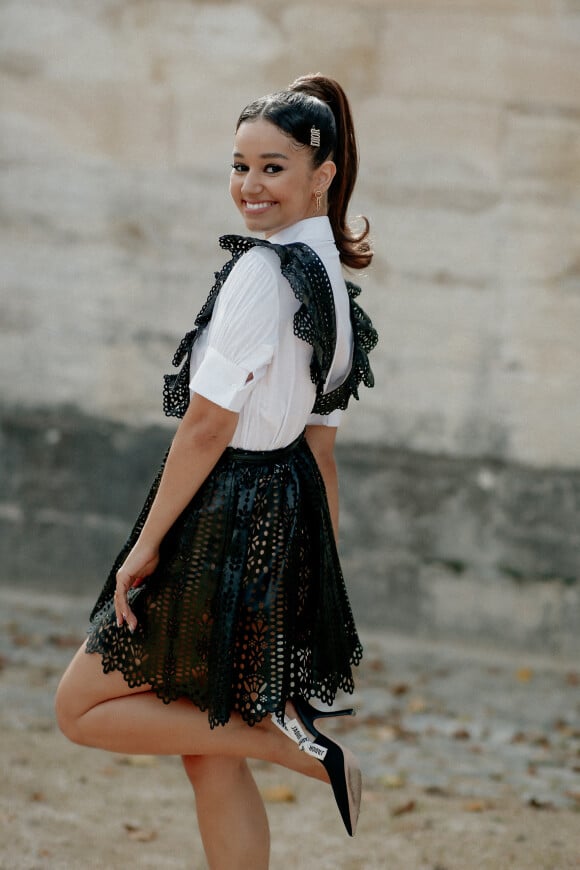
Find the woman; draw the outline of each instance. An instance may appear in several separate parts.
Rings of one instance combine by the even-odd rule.
[[[352,669],[362,652],[352,617],[334,541],[338,523],[338,489],[333,450],[339,417],[361,382],[373,386],[367,355],[377,339],[371,323],[353,300],[359,289],[342,278],[341,265],[364,269],[372,260],[366,219],[360,236],[351,232],[345,218],[357,171],[357,150],[350,110],[342,88],[330,79],[317,75],[300,78],[286,91],[260,99],[243,110],[236,129],[230,191],[252,237],[224,237],[219,241],[233,256],[219,274],[193,330],[183,340],[173,361],[181,371],[165,378],[165,412],[182,418],[161,472],[94,608],[87,643],[79,650],[62,679],[57,696],[57,716],[63,732],[75,742],[122,753],[180,754],[195,792],[199,826],[211,870],[268,867],[269,833],[264,807],[245,759],[265,759],[330,783],[349,835],[354,833],[360,801],[360,772],[353,756],[318,731],[314,721],[322,715],[307,703],[312,696],[331,704],[338,690],[353,692]]]

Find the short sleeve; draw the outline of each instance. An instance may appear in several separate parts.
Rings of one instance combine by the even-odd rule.
[[[336,428],[340,426],[344,412],[338,408],[327,415],[311,413],[307,421],[307,425],[313,425],[326,426]]]
[[[270,252],[259,249],[253,249],[241,257],[232,270],[220,292],[208,331],[208,341],[205,353],[190,381],[190,389],[222,407],[239,412],[249,394],[263,375],[272,359],[278,342],[279,320],[279,306],[278,257],[272,263]]]

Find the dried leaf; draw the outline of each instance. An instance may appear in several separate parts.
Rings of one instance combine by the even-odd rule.
[[[116,764],[137,767],[150,767],[155,766],[158,762],[157,756],[151,755],[130,755],[128,756],[122,756],[116,760]]]
[[[529,806],[535,809],[543,810],[544,809],[553,809],[553,803],[549,801],[536,798],[537,797],[531,797],[528,802]]]
[[[391,693],[395,696],[400,696],[407,693],[410,688],[408,684],[404,683],[399,683],[391,686],[390,689]]]
[[[383,660],[379,658],[375,658],[377,659],[372,659],[366,663],[366,668],[371,671],[381,673],[386,670],[386,666]]]
[[[124,827],[127,832],[128,838],[133,841],[146,843],[154,841],[158,835],[156,831],[152,829],[141,828],[141,827],[132,823],[125,823]]]
[[[424,698],[420,696],[416,696],[409,699],[407,706],[407,710],[409,713],[416,714],[422,713],[426,711],[428,707],[428,703]]]
[[[264,800],[270,803],[288,803],[295,802],[296,798],[295,792],[289,787],[285,785],[278,785],[263,789],[261,793]]]
[[[577,672],[570,672],[566,674],[565,683],[569,686],[575,687],[580,685],[580,674]]]
[[[575,731],[574,727],[570,726],[566,720],[562,719],[557,719],[553,726],[555,730],[559,732],[562,736],[567,737],[575,737]]]
[[[358,724],[364,724],[365,726],[374,727],[384,725],[385,717],[383,716],[379,716],[376,714],[369,714],[358,717]]]
[[[32,802],[42,802],[46,801],[46,796],[44,792],[40,791],[33,791],[29,796],[29,800]]]
[[[396,817],[412,812],[416,809],[416,804],[415,800],[409,800],[409,801],[394,808],[391,812],[391,816]]]
[[[399,729],[389,726],[378,727],[374,736],[378,739],[384,742],[392,742],[397,740],[399,736]]]
[[[455,731],[452,735],[455,740],[467,740],[471,739],[471,735],[470,731],[464,728],[460,728]]]
[[[14,646],[25,648],[30,647],[36,649],[41,648],[44,644],[44,638],[38,634],[30,634],[26,632],[16,632],[11,637],[11,641]]]
[[[482,800],[475,800],[466,802],[463,806],[464,811],[474,813],[484,812],[485,811],[492,808],[492,806],[489,802]]]
[[[406,785],[406,777],[402,774],[387,774],[380,779],[381,783],[388,788],[395,789],[403,787]]]
[[[519,682],[523,683],[527,683],[531,681],[533,677],[533,670],[528,667],[520,667],[516,672],[516,678]]]
[[[29,635],[21,632],[19,633],[14,633],[11,638],[12,642],[15,646],[21,647],[25,647],[33,645],[33,638]]]
[[[580,792],[568,791],[567,790],[566,795],[566,796],[580,805]]]

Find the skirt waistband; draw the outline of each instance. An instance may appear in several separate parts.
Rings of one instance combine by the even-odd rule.
[[[301,446],[305,441],[305,432],[303,431],[296,439],[286,446],[272,450],[255,451],[229,447],[225,450],[223,455],[226,459],[230,460],[262,464],[266,463],[275,462],[288,456]]]

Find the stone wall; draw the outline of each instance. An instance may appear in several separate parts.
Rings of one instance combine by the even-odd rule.
[[[379,463],[383,517],[390,549],[377,551],[372,577],[389,595],[383,621],[403,624],[402,612],[413,613],[416,627],[434,627],[418,607],[405,610],[408,597],[435,596],[461,580],[468,597],[457,596],[444,630],[462,623],[481,626],[477,581],[485,575],[516,621],[521,618],[521,588],[540,610],[545,582],[561,608],[575,595],[575,469],[580,468],[578,381],[580,364],[580,4],[575,0],[320,0],[316,3],[164,0],[0,0],[0,146],[1,152],[0,383],[5,435],[20,414],[27,432],[36,420],[40,436],[81,419],[144,436],[160,419],[158,387],[177,341],[206,294],[213,272],[222,263],[216,237],[244,230],[226,195],[233,122],[243,104],[309,70],[321,70],[342,80],[353,102],[361,147],[361,176],[352,210],[371,217],[377,254],[364,285],[364,300],[382,336],[373,360],[378,388],[365,396],[342,430],[344,473],[357,466],[361,441]],[[410,502],[421,503],[423,488],[446,478],[461,491],[488,463],[507,469],[501,479],[489,475],[486,506],[470,501],[472,532],[453,537],[457,513],[401,510],[396,494],[403,486]],[[14,481],[28,479],[30,455],[16,451],[4,469],[0,516],[3,539],[17,543],[4,567],[6,578],[35,570],[20,545],[24,540]],[[500,517],[512,547],[482,558],[488,513]],[[36,512],[50,509],[52,470],[37,478]],[[555,527],[533,523],[547,493],[563,492],[568,500],[548,499]],[[440,543],[430,555],[417,546],[418,529]],[[358,559],[355,539],[345,535],[345,560]],[[371,592],[360,597],[362,614],[373,615]],[[513,484],[519,494],[517,505],[499,495]],[[405,456],[396,489],[390,468]],[[522,526],[519,511],[532,518]]]
[[[580,532],[580,472],[538,470],[505,462],[429,455],[376,445],[360,449],[340,444],[338,450],[341,479],[341,558],[358,623],[367,627],[424,634],[434,638],[454,638],[572,656],[579,653],[580,598],[577,580],[577,561]],[[169,442],[165,426],[136,427],[64,410],[25,412],[3,413],[0,422],[0,479],[4,482],[0,510],[0,551],[3,555],[0,582],[96,596],[140,508]]]

